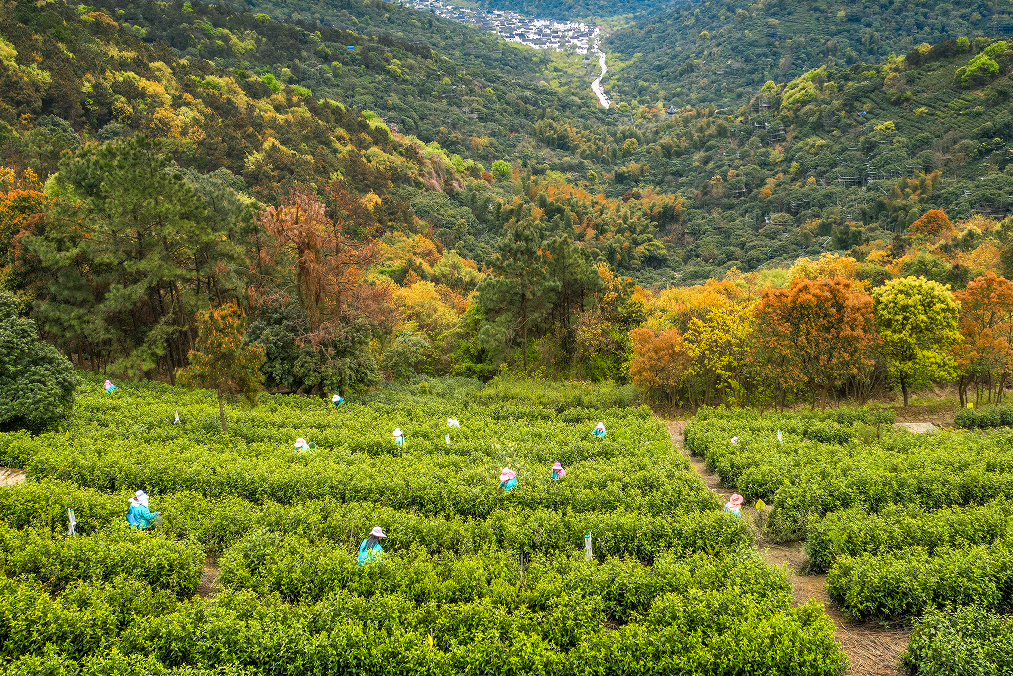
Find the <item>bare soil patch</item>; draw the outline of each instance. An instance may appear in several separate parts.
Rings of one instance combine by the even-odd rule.
[[[806,556],[803,543],[773,544],[764,542],[761,531],[758,535],[758,551],[767,563],[785,569],[792,585],[794,605],[801,605],[812,599],[822,604],[835,626],[835,638],[842,646],[849,659],[850,666],[847,672],[848,676],[902,676],[907,673],[900,665],[899,657],[909,642],[911,631],[906,628],[890,628],[872,624],[851,622],[832,605],[826,592],[825,575],[803,575],[798,572],[805,569]],[[669,421],[668,426],[673,441],[681,450],[706,485],[725,500],[735,491],[723,485],[718,476],[708,471],[702,459],[693,455],[683,446],[684,421]],[[758,514],[753,506],[743,505],[743,513],[748,522],[756,523]]]
[[[207,598],[214,596],[217,592],[217,579],[220,572],[220,568],[215,560],[208,556],[205,560],[197,592],[200,597]]]
[[[10,468],[0,468],[0,486],[18,484],[24,482],[26,478],[24,471],[20,469]]]
[[[930,422],[943,429],[953,427],[957,406],[940,402],[940,404],[899,406],[894,407],[896,414],[896,421],[900,423],[915,423]]]

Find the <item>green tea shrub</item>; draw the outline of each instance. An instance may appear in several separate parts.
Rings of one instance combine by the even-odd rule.
[[[1013,505],[1006,501],[998,501],[982,506],[956,507],[930,511],[916,505],[891,505],[877,514],[868,514],[861,506],[832,512],[809,525],[806,546],[811,572],[822,573],[830,569],[836,559],[842,556],[858,556],[864,553],[876,554],[917,546],[922,547],[931,555],[938,549],[944,547],[959,548],[993,543],[1008,538],[1013,532]]]
[[[850,617],[859,620],[905,618],[920,615],[930,608],[966,606],[976,605],[993,611],[1008,612],[1013,606],[1013,552],[1005,542],[962,549],[941,548],[931,557],[923,547],[913,547],[879,555],[865,554],[855,557],[844,556],[837,559],[827,576],[827,587],[830,597]]]
[[[902,656],[903,662],[913,674],[920,676],[972,676],[978,674],[1013,674],[1013,621],[1009,618],[973,606],[947,610],[931,610],[916,622],[909,646]]]
[[[169,540],[154,533],[132,529],[125,522],[110,525],[105,531],[89,535],[55,536],[30,530],[19,531],[0,524],[0,564],[7,575],[29,575],[41,581],[51,590],[60,591],[76,580],[109,580],[120,575],[127,575],[146,582],[156,588],[170,591],[181,596],[191,595],[198,585],[203,566],[204,554],[200,548],[190,543]]]

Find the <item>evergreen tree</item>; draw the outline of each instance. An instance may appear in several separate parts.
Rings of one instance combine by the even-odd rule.
[[[103,144],[90,144],[62,162],[54,183],[56,199],[41,234],[27,238],[27,245],[49,272],[48,292],[36,303],[39,317],[47,332],[60,337],[64,345],[91,353],[116,359],[112,368],[139,375],[166,360],[170,369],[184,363],[191,339],[190,323],[203,295],[213,293],[224,299],[234,255],[217,221],[207,218],[207,208],[179,176],[165,172],[171,161],[143,137]]]
[[[534,326],[538,330],[550,313],[561,285],[559,280],[550,274],[550,256],[548,252],[544,229],[527,218],[508,230],[499,245],[499,252],[492,262],[491,273],[478,287],[479,301],[486,313],[486,321],[480,329],[480,339],[483,344],[507,347],[514,345],[519,339],[523,349],[523,366],[527,369],[527,352],[529,333]]]
[[[19,316],[17,301],[12,293],[0,290],[0,430],[25,428],[38,431],[59,421],[69,415],[73,408],[75,379],[72,364],[54,347],[40,340],[34,321]]]

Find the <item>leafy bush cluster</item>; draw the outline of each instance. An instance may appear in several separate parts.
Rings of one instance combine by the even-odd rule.
[[[0,666],[5,673],[230,674],[373,672],[446,674],[499,672],[572,674],[641,673],[788,673],[840,676],[846,663],[827,616],[814,604],[793,609],[788,579],[751,550],[752,534],[743,521],[726,514],[671,443],[664,427],[624,393],[601,388],[575,392],[498,379],[486,390],[472,381],[451,382],[424,379],[377,394],[370,406],[350,401],[336,409],[319,400],[265,395],[253,412],[229,410],[228,433],[221,431],[215,394],[156,384],[122,384],[110,395],[93,382],[78,387],[76,415],[61,434],[0,434],[0,462],[25,467],[30,481],[0,492],[0,639]],[[141,486],[165,520],[155,533],[128,529],[123,519],[127,498]],[[361,568],[354,561],[359,542],[377,524],[387,533],[382,564]],[[217,559],[216,596],[195,595],[206,555]],[[508,494],[496,495],[497,474],[504,464],[516,469],[521,482]],[[76,509],[78,536],[64,536],[67,507]],[[567,465],[567,478],[550,484],[549,469],[557,459]],[[297,435],[318,444],[312,453],[293,453]],[[388,436],[395,425],[406,432],[406,445],[397,448]],[[609,437],[599,442],[589,432],[604,419]],[[591,535],[596,556],[585,561],[584,533]],[[446,418],[459,418],[461,428],[447,428]]]
[[[955,426],[964,429],[984,429],[998,427],[1008,427],[1013,426],[1013,404],[999,404],[979,409],[962,408],[957,411],[955,417]]]
[[[905,663],[912,672],[921,676],[963,676],[973,674],[999,674],[1013,672],[1013,623],[1007,618],[977,607],[958,608],[952,612],[930,611],[916,624],[909,646],[903,657]]]
[[[827,572],[828,593],[846,614],[857,620],[908,618],[932,609],[978,605],[998,613],[1013,610],[1013,467],[1007,451],[1011,436],[1000,431],[986,437],[957,432],[917,435],[881,427],[891,419],[880,412],[848,411],[835,421],[812,414],[759,414],[711,409],[688,425],[685,435],[693,450],[721,474],[723,480],[748,496],[759,496],[774,503],[769,522],[773,536],[784,540],[805,539],[811,572]]]

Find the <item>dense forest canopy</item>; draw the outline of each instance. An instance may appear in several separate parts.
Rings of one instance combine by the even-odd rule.
[[[627,67],[616,91],[623,97],[683,106],[715,103],[717,107],[743,102],[768,80],[787,81],[817,67],[847,67],[861,63],[877,63],[924,43],[933,44],[962,36],[1003,35],[1013,31],[1013,7],[986,0],[935,3],[912,0],[885,0],[792,2],[785,0],[764,0],[754,3],[743,0],[709,0],[678,5],[618,32],[604,42]]]
[[[813,55],[784,75],[754,72],[756,83],[736,86],[741,103],[694,105],[691,99],[655,99],[664,77],[636,78],[643,56],[614,63],[605,82],[615,105],[602,109],[587,85],[595,65],[578,53],[534,51],[430,14],[374,0],[332,7],[327,22],[303,15],[278,22],[265,13],[197,2],[154,3],[106,0],[95,7],[9,2],[0,18],[0,121],[2,282],[33,314],[44,334],[82,365],[130,374],[175,373],[194,345],[196,313],[233,302],[248,314],[246,339],[265,346],[263,373],[267,387],[308,391],[353,390],[418,371],[491,377],[502,363],[595,379],[629,379],[637,329],[690,331],[692,317],[703,323],[685,344],[747,322],[756,294],[806,275],[795,261],[850,261],[815,268],[849,278],[863,293],[893,278],[920,275],[959,290],[986,273],[1009,274],[1012,258],[1006,218],[1013,210],[1009,105],[1013,51],[1002,37],[959,35],[881,58],[869,51],[854,65]],[[823,16],[768,3],[730,20],[746,25],[777,13],[785,23]],[[702,70],[680,74],[686,92],[716,92]],[[670,289],[711,279],[733,285],[716,294],[706,284],[688,301]],[[884,7],[883,20],[908,21],[911,13],[898,3]],[[710,374],[678,395],[692,398],[718,382]],[[692,8],[694,18],[736,8],[707,3]],[[738,309],[709,316],[708,307],[728,301]],[[740,50],[752,43],[723,36]]]

